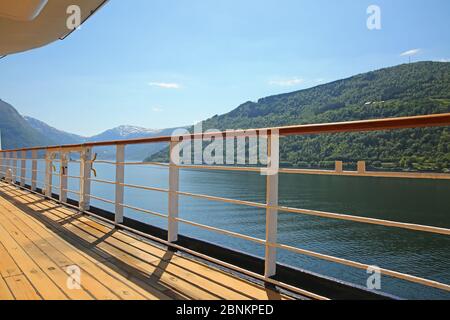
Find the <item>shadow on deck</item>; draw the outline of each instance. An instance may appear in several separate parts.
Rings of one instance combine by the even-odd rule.
[[[150,242],[125,231],[115,229],[110,225],[79,213],[55,202],[0,182],[0,300],[9,299],[167,299],[231,299],[235,300],[254,299],[267,299],[276,300],[289,298],[270,288],[263,287],[203,263],[178,254],[158,244]],[[77,270],[81,276],[78,284]]]

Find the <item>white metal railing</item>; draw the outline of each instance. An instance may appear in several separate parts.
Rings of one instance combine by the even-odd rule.
[[[94,199],[114,206],[115,214],[114,224],[126,229],[131,229],[123,224],[124,208],[167,219],[168,223],[168,239],[161,239],[145,234],[145,236],[221,265],[255,277],[310,297],[319,299],[326,298],[272,279],[276,272],[276,250],[280,249],[360,269],[367,269],[369,265],[323,254],[284,244],[278,243],[277,236],[278,214],[285,212],[384,226],[437,234],[446,236],[450,236],[450,229],[430,226],[313,210],[280,206],[278,200],[279,174],[302,174],[371,177],[389,177],[413,179],[432,179],[449,180],[450,175],[438,173],[389,172],[377,172],[367,171],[363,161],[358,162],[357,171],[344,171],[342,162],[336,161],[335,170],[279,169],[279,151],[274,144],[270,143],[270,134],[267,155],[272,159],[271,168],[278,168],[278,173],[266,176],[266,202],[261,203],[179,191],[179,171],[183,169],[260,172],[262,168],[254,167],[192,165],[180,165],[172,156],[169,163],[141,162],[126,162],[125,146],[135,144],[168,142],[170,155],[179,142],[179,138],[165,137],[119,141],[101,142],[88,144],[0,151],[0,178],[6,179],[10,177],[9,182],[23,188],[27,181],[31,182],[28,188],[34,193],[37,189],[37,172],[44,173],[43,194],[47,197],[52,197],[53,180],[55,168],[54,163],[59,163],[59,170],[56,174],[59,178],[59,202],[72,207],[67,201],[67,193],[79,195],[79,211],[94,215],[90,210],[90,200]],[[265,262],[264,275],[260,275],[180,246],[176,243],[180,223],[255,243],[265,247]],[[266,210],[266,225],[265,240],[179,218],[179,197],[195,198],[258,208]],[[321,133],[326,132],[344,132],[384,130],[433,126],[450,126],[450,114],[428,116],[375,120],[348,123],[305,126],[273,128],[269,129],[278,132],[282,135]],[[158,166],[166,168],[169,172],[168,189],[125,183],[125,167],[136,166]],[[166,214],[137,207],[124,203],[124,188],[130,188],[164,193],[168,195],[168,210]],[[380,272],[385,275],[443,290],[450,291],[450,285],[427,279],[387,269],[381,267]],[[116,172],[114,181],[92,178],[91,173],[95,163],[114,165]],[[91,194],[91,182],[111,185],[115,186],[114,201]],[[92,148],[105,145],[116,146],[116,161],[97,160]],[[69,175],[69,162],[80,163],[80,175]],[[80,181],[79,190],[68,190],[68,179],[76,179]],[[78,153],[81,160],[69,160],[70,153]],[[45,171],[38,171],[38,161],[45,161]],[[31,179],[27,177],[27,161],[31,161]],[[38,159],[39,152],[45,153],[44,159]],[[194,140],[204,136],[192,136]]]

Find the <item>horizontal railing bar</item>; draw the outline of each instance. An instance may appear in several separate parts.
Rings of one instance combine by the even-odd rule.
[[[267,206],[266,204],[254,202],[239,200],[220,197],[197,194],[179,191],[175,193],[179,194],[178,195],[196,198],[220,202],[230,203],[235,204],[248,206],[260,208],[266,208]]]
[[[154,187],[150,187],[138,185],[123,183],[118,183],[113,181],[97,179],[93,178],[89,178],[90,181],[95,182],[113,185],[117,185],[118,184],[122,186],[132,188],[145,190],[150,191],[155,191],[168,193],[169,191],[166,189],[158,188]]]
[[[106,160],[92,160],[87,162],[94,163],[101,163],[115,165],[125,165],[142,166],[146,166],[144,165],[151,166],[158,166],[167,167],[170,165],[169,164],[158,162],[147,162],[143,161],[139,162],[130,162],[132,161],[124,162],[118,162]],[[69,161],[72,162],[80,163],[80,161]]]
[[[16,161],[29,160],[26,158],[0,158],[0,159],[5,160],[11,161],[15,161],[18,160]]]
[[[16,167],[15,166],[1,165],[0,166],[0,167],[9,168],[14,170]],[[33,170],[30,172],[40,172],[44,173],[46,171]],[[19,170],[22,168],[19,166],[17,168]]]
[[[81,179],[81,177],[79,176],[72,176],[68,175],[65,177],[72,179]]]
[[[334,213],[314,210],[295,208],[280,206],[267,206],[266,204],[254,202],[204,195],[178,191],[177,194],[185,196],[220,202],[236,204],[260,208],[269,208],[292,213],[296,213],[313,216],[343,220],[378,225],[389,227],[393,227],[411,230],[420,231],[444,235],[450,235],[450,229],[416,224],[399,222],[372,218]]]
[[[435,179],[450,180],[450,174],[440,173],[433,173],[411,172],[399,172],[377,171],[364,171],[366,172],[349,171],[337,172],[333,170],[325,170],[303,169],[294,169],[280,168],[278,172],[286,174],[295,174],[318,175],[348,176],[369,177],[398,178],[419,179]]]
[[[87,179],[91,181],[92,182],[102,183],[105,184],[116,185],[117,183],[113,181],[99,179],[93,178],[89,178]]]
[[[365,264],[345,259],[335,257],[303,249],[298,248],[283,244],[278,244],[270,243],[267,245],[274,247],[294,252],[300,254],[309,256],[333,262],[340,264],[349,266],[361,269],[366,270],[372,266]],[[431,280],[402,273],[383,268],[379,268],[380,272],[383,274],[394,277],[400,279],[440,289],[447,291],[450,291],[450,285]]]
[[[280,168],[278,171],[283,174],[294,174],[317,175],[347,176],[358,177],[369,177],[392,178],[423,179],[450,180],[450,174],[443,173],[409,172],[370,171],[361,172],[353,171],[345,171],[339,172],[332,170],[309,169]],[[232,171],[259,172],[267,168],[251,167],[223,166],[205,165],[179,165],[175,167],[182,169],[204,170],[219,171]],[[108,162],[109,164],[134,165],[151,165],[167,167],[168,164],[145,162],[139,162],[131,163],[127,162],[119,163]],[[45,171],[37,170],[36,172],[46,173]],[[0,165],[0,167],[12,167],[5,165]],[[97,160],[94,162],[98,162],[101,160]]]
[[[131,184],[125,183],[120,183],[119,185],[126,187],[132,188],[145,190],[150,191],[155,191],[167,193],[170,191],[167,189],[160,188],[154,187],[150,187],[138,185]]]
[[[437,114],[417,116],[354,121],[333,123],[313,124],[253,129],[245,130],[238,130],[230,132],[212,132],[197,134],[191,134],[181,135],[180,139],[201,139],[221,136],[224,137],[229,137],[245,135],[249,132],[269,132],[277,131],[281,136],[346,132],[360,132],[390,130],[427,127],[446,126],[450,126],[450,113]],[[164,142],[170,142],[174,138],[170,136],[162,136],[156,137],[134,139],[94,142],[79,144],[64,145],[56,146],[23,148],[8,150],[2,150],[1,153],[34,150],[58,150],[91,147],[119,145],[138,144]]]
[[[263,170],[268,169],[264,167],[259,168],[257,167],[247,167],[227,166],[206,165],[177,165],[176,167],[180,169],[187,169],[202,170],[206,170],[227,171],[243,171],[256,172],[260,172]]]
[[[154,162],[143,161],[141,162],[119,162],[116,164],[120,165],[124,165],[141,166],[155,166],[168,167],[169,165],[168,163]]]
[[[288,174],[323,175],[344,176],[373,177],[400,178],[417,179],[433,179],[450,180],[450,174],[440,173],[405,172],[372,171],[359,172],[355,171],[348,171],[338,172],[334,170],[307,169],[281,168],[278,171],[279,173]],[[177,167],[181,169],[207,170],[216,171],[233,171],[256,172],[261,172],[268,169],[264,167],[221,166],[209,165],[178,165]]]
[[[43,170],[32,170],[31,172],[41,173],[45,173],[45,171]]]
[[[63,189],[63,191],[73,194],[80,195],[80,192],[68,189]]]
[[[122,204],[118,204],[121,206],[125,208],[127,208],[133,210],[142,212],[148,214],[156,216],[163,218],[168,218],[168,216],[157,212],[141,208],[132,206],[130,205]]]
[[[85,161],[93,164],[95,163],[108,164],[112,165],[116,165],[117,163],[113,161],[105,160],[87,160],[89,161]]]
[[[265,245],[266,241],[261,239],[245,235],[215,227],[209,226],[202,224],[179,218],[175,218],[175,220],[183,223],[186,224],[200,228],[219,233],[230,236],[250,241]]]
[[[17,161],[15,160],[20,161],[34,161],[32,160],[39,161],[45,161],[45,159],[41,158],[35,158],[37,159],[29,158],[6,158],[0,157],[0,160]],[[56,161],[54,160],[53,160],[51,161]],[[0,152],[2,151],[1,149]]]
[[[408,223],[398,222],[387,220],[378,219],[359,216],[348,215],[328,212],[314,210],[294,208],[282,206],[273,207],[273,208],[283,212],[297,213],[300,214],[334,219],[357,222],[363,223],[383,226],[388,227],[393,227],[411,230],[420,231],[444,235],[450,235],[450,229],[430,226]]]
[[[115,202],[107,199],[102,198],[97,196],[89,195],[90,198],[98,200],[104,202],[111,204],[115,204]]]

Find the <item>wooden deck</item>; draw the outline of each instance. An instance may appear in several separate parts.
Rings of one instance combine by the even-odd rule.
[[[105,299],[234,299],[238,300],[255,299],[289,299],[279,293],[232,275],[208,265],[170,251],[165,248],[123,231],[113,229],[110,225],[82,215],[57,203],[0,182],[0,300],[10,299],[55,300],[74,299],[78,300]],[[81,270],[80,288],[76,289],[68,287],[68,269],[72,266],[77,266]]]

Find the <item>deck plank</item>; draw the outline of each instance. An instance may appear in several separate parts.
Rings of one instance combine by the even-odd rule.
[[[46,299],[55,300],[64,300],[68,298],[31,258],[18,242],[11,236],[2,224],[0,224],[0,241],[5,247],[8,252],[18,265],[20,265],[24,274],[33,284],[41,295]]]
[[[0,276],[4,277],[5,278],[10,276],[14,276],[23,274],[19,267],[17,265],[6,250],[6,248],[0,242]]]
[[[14,297],[9,288],[7,284],[4,279],[0,276],[0,301],[3,300],[14,300]]]
[[[0,182],[0,264],[0,273],[4,281],[0,283],[0,299],[13,297],[17,299],[85,299],[89,298],[102,299],[232,299],[238,300],[253,299],[290,299],[289,297],[201,262],[173,252],[162,246],[125,231],[114,229],[111,225],[80,214],[73,210],[31,193]],[[75,293],[68,291],[65,286],[67,279],[66,266],[77,265],[82,269],[82,291]],[[20,289],[30,292],[28,296],[20,293]]]
[[[130,296],[129,289],[133,290],[148,299],[161,299],[168,298],[154,291],[151,295],[152,290],[143,290],[119,275],[117,275],[117,279],[110,275],[115,273],[105,268],[101,268],[102,261],[97,261],[86,256],[81,255],[77,252],[76,248],[72,247],[59,239],[53,239],[53,245],[63,252],[74,261],[74,264],[80,267],[83,271],[83,276],[86,281],[83,281],[83,286],[89,286],[88,291],[94,293],[97,299],[116,299],[120,296],[125,299],[142,298],[140,297],[135,297],[136,293]],[[44,234],[50,232],[37,224],[33,224],[33,221],[28,220],[37,231],[44,233]],[[113,291],[119,295],[114,295],[100,283],[107,283],[112,284],[114,288]],[[123,282],[127,283],[130,288],[124,286]],[[27,217],[20,217],[25,220]]]
[[[100,247],[106,251],[117,255],[122,259],[126,259],[127,264],[133,265],[142,271],[158,275],[162,281],[166,280],[166,272],[169,276],[168,281],[173,280],[171,277],[181,280],[185,291],[189,285],[189,291],[195,298],[214,299],[255,299],[252,295],[256,290],[261,291],[259,288],[247,286],[248,291],[244,294],[240,286],[246,284],[240,279],[235,287],[227,287],[226,282],[220,282],[217,280],[226,280],[220,272],[211,269],[208,278],[200,269],[201,265],[197,263],[192,262],[189,268],[183,267],[183,263],[188,260],[186,259],[169,254],[164,250],[153,247],[150,253],[138,248],[132,246],[127,242],[136,242],[137,240],[125,235],[121,232],[115,232],[107,237],[104,242]],[[94,239],[105,237],[111,230],[107,227],[85,217],[82,217],[72,222],[75,226],[87,233]],[[63,214],[71,214],[65,210],[58,210],[57,215],[61,218],[65,219],[68,217]],[[52,209],[51,212],[56,213]]]
[[[42,300],[42,297],[38,293],[29,280],[23,275],[15,275],[17,276],[12,276],[5,279],[5,281],[9,287],[16,300]],[[1,296],[0,300],[5,297]]]
[[[146,260],[141,254],[137,257],[120,248],[120,244],[108,237],[96,245],[97,248],[109,255],[111,260],[115,260],[129,266],[139,272],[145,277],[149,275],[151,279],[172,289],[182,293],[192,299],[220,299],[220,296],[213,294],[197,285],[186,281],[184,276],[177,275],[166,272],[161,268],[156,267]],[[80,237],[91,242],[91,244],[96,242],[98,238],[103,238],[105,234],[95,230],[77,220],[63,226]],[[44,213],[48,217],[57,220],[66,217],[64,214],[55,210],[50,210]],[[149,257],[149,260],[158,261],[153,257]]]
[[[34,233],[30,229],[26,236],[23,232],[28,231],[25,228],[20,230],[6,217],[3,210],[0,210],[0,223],[10,234],[34,262],[55,284],[61,291],[65,295],[71,299],[82,300],[88,300],[93,298],[84,289],[78,290],[69,289],[67,285],[68,275],[62,268],[52,261],[49,256],[57,252],[51,245],[45,245],[42,249],[42,243],[40,246],[37,242],[41,239],[37,237],[33,237]]]

